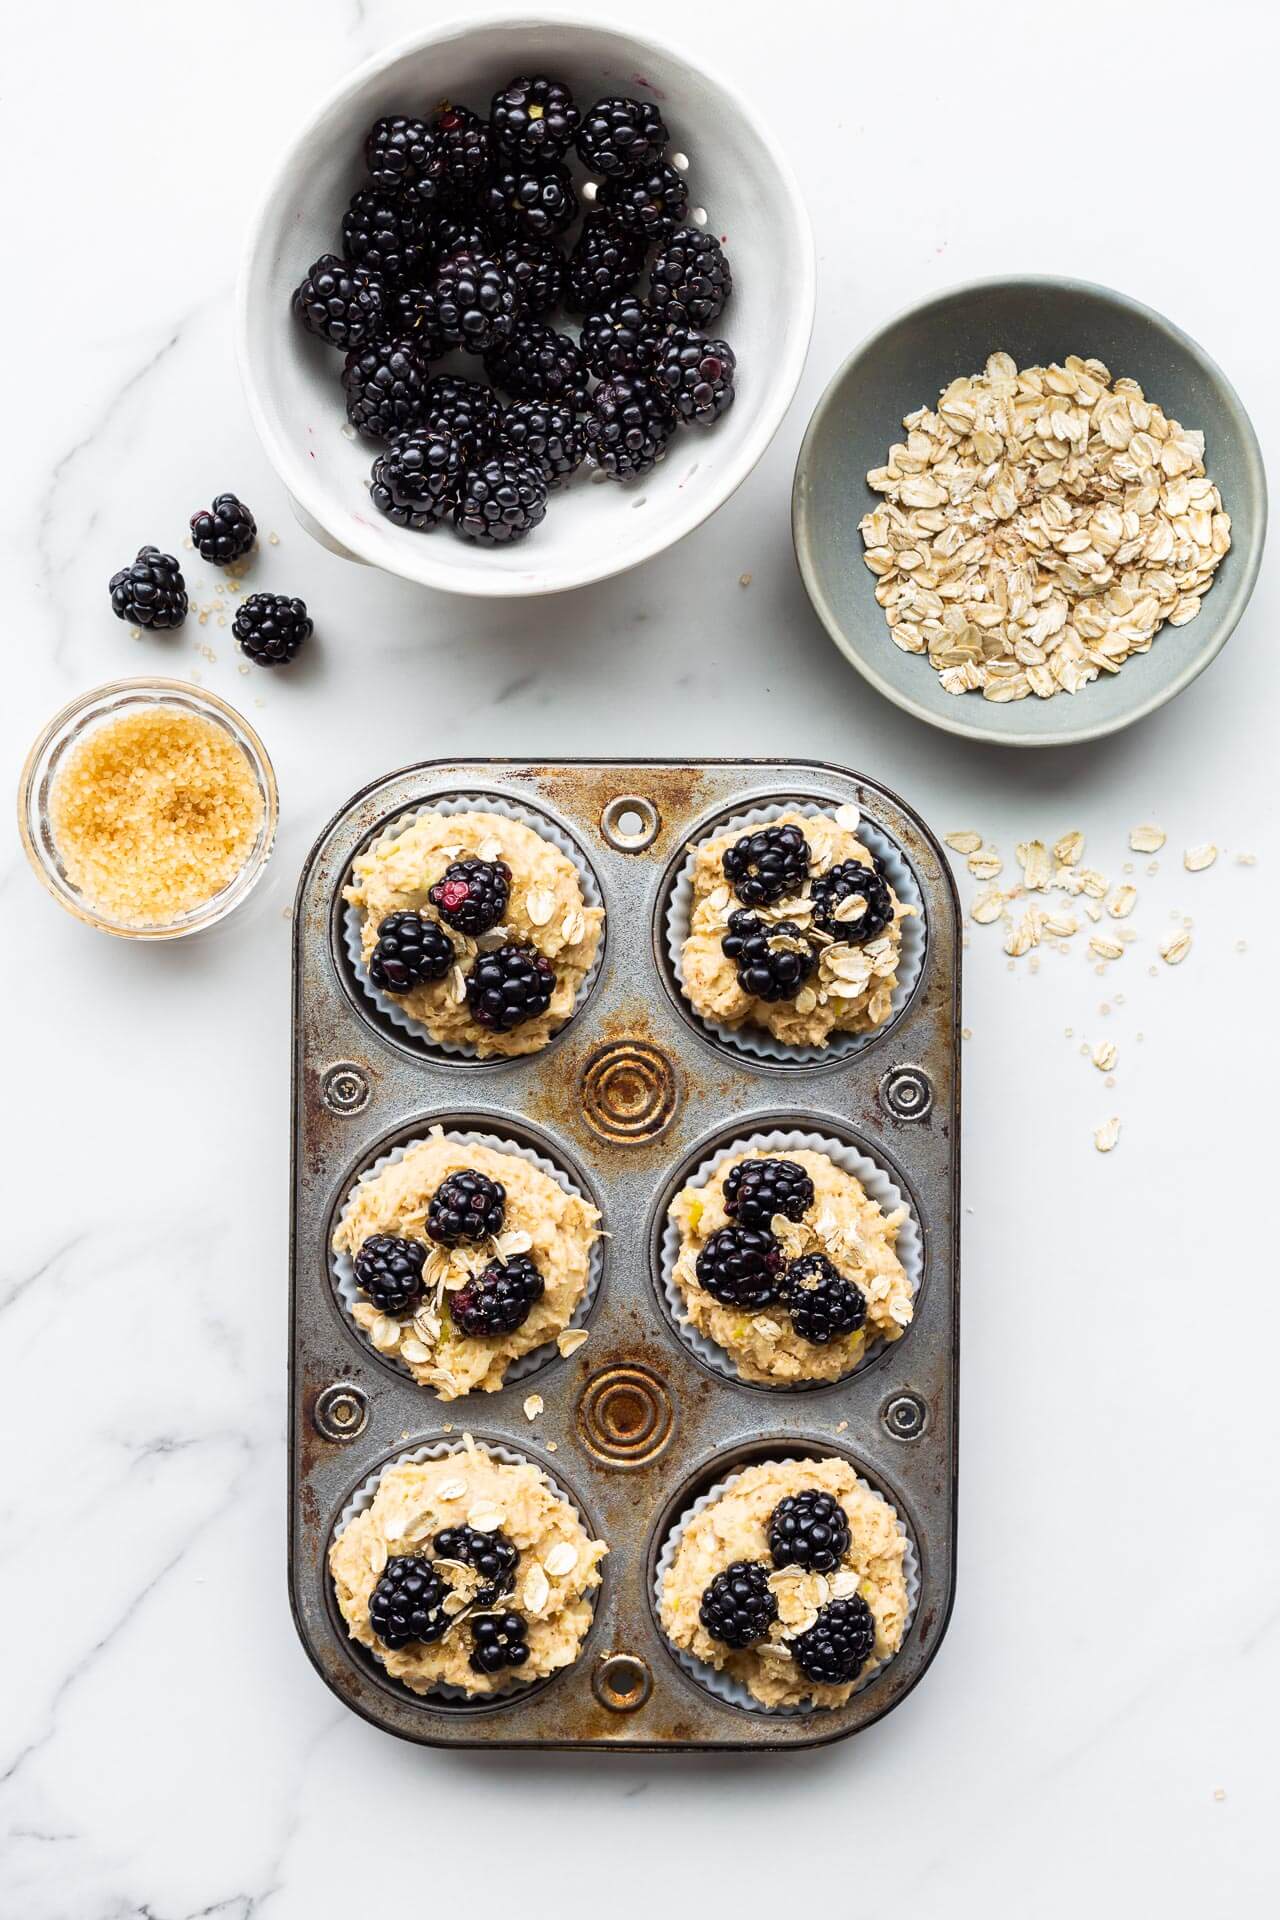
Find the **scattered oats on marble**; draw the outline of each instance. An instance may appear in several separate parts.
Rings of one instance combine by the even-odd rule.
[[[1190,951],[1192,943],[1191,934],[1183,927],[1165,937],[1160,944],[1160,954],[1168,965],[1179,965],[1187,956]]]
[[[1193,873],[1202,871],[1214,864],[1218,855],[1218,848],[1211,842],[1185,849],[1183,857],[1183,865],[1186,870]]]
[[[1096,1043],[1091,1052],[1092,1061],[1096,1068],[1105,1073],[1110,1073],[1115,1066],[1118,1056],[1118,1049],[1115,1043],[1109,1040]]]
[[[1120,919],[1127,918],[1136,904],[1138,896],[1136,888],[1131,884],[1125,883],[1116,888],[1107,904],[1107,912],[1113,918]]]
[[[1073,830],[1055,842],[1052,850],[1055,858],[1061,866],[1072,867],[1078,863],[1083,853],[1085,844],[1084,835],[1077,830]]]
[[[1003,871],[1003,861],[994,848],[983,848],[968,858],[967,864],[968,869],[975,879],[986,882],[996,879]]]
[[[971,831],[957,831],[945,835],[945,844],[954,851],[964,856],[976,854],[983,844],[982,835]]]
[[[1153,825],[1139,825],[1131,829],[1129,835],[1129,846],[1133,851],[1149,854],[1159,852],[1166,843],[1166,835],[1161,829]]]
[[[1096,1129],[1093,1136],[1095,1148],[1101,1153],[1108,1153],[1116,1146],[1120,1132],[1120,1120],[1113,1116]]]

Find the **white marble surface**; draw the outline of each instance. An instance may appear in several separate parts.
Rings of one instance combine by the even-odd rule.
[[[130,671],[194,671],[249,712],[275,755],[285,805],[278,853],[257,910],[209,942],[145,951],[90,935],[40,895],[11,836],[0,873],[11,984],[5,1050],[8,1176],[1,1321],[8,1467],[0,1508],[3,1677],[0,1911],[21,1920],[376,1914],[388,1907],[552,1916],[597,1902],[623,1916],[720,1897],[739,1915],[794,1908],[798,1887],[839,1912],[1260,1914],[1275,1904],[1275,1690],[1280,1671],[1274,1374],[1275,786],[1274,564],[1220,663],[1170,710],[1093,750],[1024,759],[941,738],[883,704],[843,667],[807,610],[789,554],[791,463],[809,410],[838,359],[880,317],[952,280],[1014,267],[1108,280],[1173,315],[1228,368],[1268,444],[1278,430],[1273,223],[1275,9],[1243,0],[1030,6],[1005,0],[703,9],[647,0],[647,14],[783,118],[820,234],[820,317],[801,397],[761,470],[715,521],[665,560],[599,590],[527,609],[439,600],[331,559],[300,535],[247,427],[230,350],[230,305],[243,224],[263,167],[321,89],[425,15],[411,0],[227,0],[214,12],[124,0],[117,5],[13,9],[5,24],[8,311],[27,323],[7,344],[4,581],[9,686],[0,712],[10,773],[47,712],[84,687]],[[969,961],[961,1576],[952,1632],[925,1684],[882,1726],[839,1749],[777,1762],[458,1759],[403,1747],[351,1718],[323,1689],[295,1641],[285,1596],[283,1455],[288,1119],[288,899],[313,834],[350,791],[391,766],[442,752],[574,753],[814,753],[865,769],[908,795],[940,830],[973,824],[1001,843],[1079,825],[1113,874],[1129,823],[1155,816],[1171,839],[1135,919],[1146,943],[1101,983],[1078,955],[1009,974],[996,940],[976,929]],[[225,631],[134,643],[106,608],[105,579],[144,540],[173,546],[192,507],[230,485],[282,534],[258,576],[311,602],[317,642],[288,676],[241,675]],[[1196,920],[1189,963],[1150,979],[1147,951],[1175,908]],[[1186,877],[1176,852],[1204,838],[1261,858]],[[1122,1049],[1113,1093],[1075,1048],[1105,1029]],[[1125,1129],[1110,1159],[1093,1153],[1090,1129],[1113,1110]]]

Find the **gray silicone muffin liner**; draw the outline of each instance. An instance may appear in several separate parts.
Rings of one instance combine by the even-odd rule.
[[[425,815],[476,812],[495,813],[522,823],[553,845],[575,866],[587,907],[600,908],[604,905],[598,882],[580,847],[549,815],[487,791],[434,796],[386,825],[367,850],[397,837]],[[344,902],[341,926],[343,943],[354,976],[366,998],[399,1030],[455,1058],[478,1059],[475,1048],[436,1038],[425,1025],[408,1014],[394,996],[382,992],[370,980],[362,955],[363,910]],[[604,942],[603,929],[594,960],[582,983],[569,1016],[557,1032],[562,1032],[581,1008],[594,985],[603,957]]]
[[[857,830],[859,839],[881,863],[897,897],[919,911],[900,922],[901,937],[897,982],[892,994],[890,1016],[883,1024],[867,1033],[833,1034],[827,1047],[790,1047],[760,1027],[730,1028],[697,1013],[685,991],[682,963],[683,948],[689,936],[693,904],[692,878],[697,848],[703,840],[731,832],[743,833],[771,823],[784,813],[795,811],[812,818],[833,812],[840,802],[821,803],[801,796],[768,803],[716,824],[694,844],[676,877],[665,912],[664,929],[668,954],[687,1011],[696,1023],[726,1046],[752,1057],[790,1064],[821,1064],[850,1056],[888,1032],[910,999],[922,971],[927,939],[924,901],[914,874],[896,842],[863,815]]]
[[[682,1183],[682,1187],[705,1185],[726,1156],[755,1148],[779,1154],[799,1149],[821,1152],[855,1178],[886,1215],[902,1205],[909,1209],[896,1240],[896,1250],[910,1284],[913,1301],[918,1296],[924,1275],[924,1246],[909,1196],[899,1188],[883,1165],[847,1142],[807,1130],[775,1129],[765,1133],[748,1135],[715,1148]],[[727,1351],[695,1328],[687,1319],[687,1302],[674,1274],[680,1251],[680,1231],[669,1214],[664,1224],[660,1248],[661,1291],[678,1337],[699,1359],[736,1385],[744,1383]],[[860,1359],[839,1379],[849,1379],[890,1344],[883,1336],[869,1342]],[[772,1392],[799,1392],[833,1382],[761,1383],[745,1383]]]
[[[595,1206],[594,1197],[580,1189],[557,1163],[514,1139],[480,1131],[444,1128],[445,1138],[461,1145],[477,1145],[520,1156],[556,1182],[564,1192]],[[336,1252],[329,1246],[329,1266],[335,1289],[356,1334],[375,1355],[412,1381],[414,1375],[400,1358],[379,1353],[352,1315],[352,1309],[362,1297],[356,1284],[353,1259],[349,1254]],[[605,1240],[603,1234],[591,1244],[587,1285],[568,1325],[575,1328],[585,1325],[598,1292],[603,1273]],[[504,1376],[504,1386],[515,1384],[535,1373],[557,1356],[554,1337],[511,1363]],[[400,1162],[411,1148],[422,1144],[427,1136],[420,1136],[385,1153],[359,1174],[338,1215],[339,1223],[346,1217],[359,1187],[387,1167]],[[469,1399],[474,1406],[478,1396],[466,1395],[444,1405],[458,1406]],[[421,1385],[421,1391],[432,1395],[433,1389]]]

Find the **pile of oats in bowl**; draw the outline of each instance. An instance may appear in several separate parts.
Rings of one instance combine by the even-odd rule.
[[[1069,355],[1063,364],[1019,370],[1008,353],[996,352],[981,375],[954,380],[933,409],[922,407],[903,418],[907,436],[866,479],[885,500],[860,521],[866,561],[896,646],[928,657],[947,693],[977,692],[996,703],[1073,692],[1148,649],[1161,625],[1189,623],[1230,544],[1230,518],[1204,466],[1204,435],[1168,418],[1132,379],[1113,378],[1102,361]]]

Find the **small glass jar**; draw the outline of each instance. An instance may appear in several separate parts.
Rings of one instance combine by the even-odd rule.
[[[83,694],[52,717],[35,741],[21,774],[18,801],[19,829],[29,861],[48,892],[68,911],[95,929],[120,937],[142,940],[170,940],[203,931],[222,921],[246,899],[263,872],[273,847],[278,817],[278,796],[274,771],[261,739],[243,717],[216,695],[185,682],[138,677],[114,682]],[[113,918],[71,883],[60,858],[50,818],[50,796],[63,759],[99,724],[146,706],[177,708],[217,725],[231,737],[248,762],[262,801],[262,817],[255,842],[235,877],[211,898],[163,923],[140,925]]]

